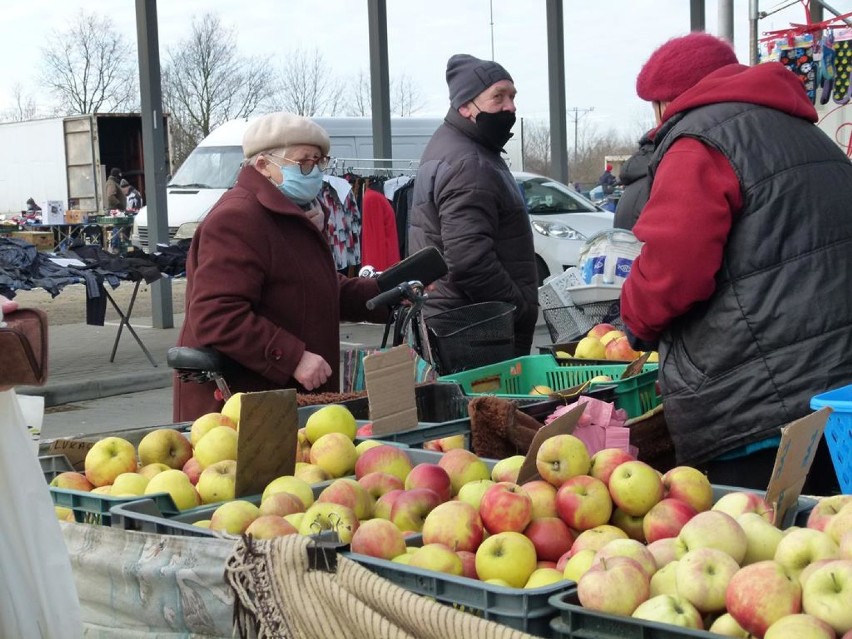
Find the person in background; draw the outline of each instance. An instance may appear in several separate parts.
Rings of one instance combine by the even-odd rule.
[[[32,197],[27,199],[26,204],[27,205],[26,212],[29,214],[33,214],[40,213],[42,209],[36,203]]]
[[[613,227],[631,231],[649,197],[651,180],[648,174],[648,168],[654,149],[654,145],[649,132],[642,136],[639,141],[639,148],[622,166],[619,176],[619,180],[622,185],[622,194],[616,207]]]
[[[515,86],[509,73],[498,63],[459,53],[448,60],[446,72],[451,107],[423,153],[414,186],[409,233],[409,249],[411,253],[428,246],[438,247],[449,266],[449,274],[437,282],[425,307],[426,316],[478,302],[503,301],[514,305],[515,350],[518,356],[529,354],[538,313],[537,274],[531,228],[524,200],[501,154],[515,123]]]
[[[324,235],[325,217],[316,199],[322,186],[322,171],[327,165],[330,140],[325,130],[310,119],[293,114],[280,112],[259,117],[248,126],[242,142],[245,159],[234,187],[224,194],[197,228],[188,253],[185,319],[178,342],[179,346],[215,348],[235,363],[226,378],[232,392],[293,388],[301,392],[339,392],[340,350],[339,321],[385,321],[387,308],[368,313],[365,302],[379,293],[377,279],[347,278],[337,272],[327,240]],[[214,396],[215,384],[182,383],[175,377],[173,413],[176,421],[193,420],[203,414],[220,410],[223,403]]]
[[[611,164],[605,164],[605,170],[601,175],[597,183],[602,187],[604,195],[610,195],[614,193],[616,186],[618,182],[612,171],[613,168]]]
[[[125,179],[121,179],[120,185],[121,189],[125,196],[126,200],[126,212],[134,214],[141,208],[143,203],[140,192],[129,182]]]
[[[695,33],[666,42],[653,53],[637,77],[637,95],[651,104],[658,124],[652,133],[655,149],[650,161],[651,193],[633,232],[644,244],[622,289],[621,311],[631,344],[638,350],[660,349],[659,379],[667,422],[679,463],[703,468],[713,483],[759,488],[768,486],[778,448],[780,427],[810,413],[810,398],[852,379],[852,290],[846,278],[852,270],[852,165],[838,145],[815,126],[818,116],[799,79],[780,63],[770,62],[751,67],[740,65],[730,44],[709,34]],[[824,440],[819,446],[804,492],[826,496],[839,489]]]
[[[125,195],[120,186],[121,174],[121,170],[117,168],[113,168],[110,172],[105,189],[106,193],[106,206],[107,210],[112,210],[125,211],[127,204],[127,200]]]

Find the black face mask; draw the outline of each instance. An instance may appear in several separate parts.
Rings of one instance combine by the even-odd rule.
[[[502,149],[506,143],[512,136],[511,130],[516,121],[515,113],[510,111],[501,111],[494,113],[480,111],[475,118],[477,126],[483,137],[487,142],[498,149]]]

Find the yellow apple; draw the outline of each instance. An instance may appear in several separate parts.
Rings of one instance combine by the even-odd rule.
[[[116,477],[123,473],[137,471],[137,459],[136,450],[132,443],[122,438],[113,436],[98,440],[86,454],[84,465],[86,478],[93,486],[98,487],[112,484]]]
[[[299,533],[303,535],[313,535],[328,530],[336,532],[341,543],[351,543],[352,537],[358,528],[359,522],[351,508],[335,503],[314,503],[303,515],[299,528]]]
[[[509,531],[495,534],[485,539],[476,551],[476,571],[481,580],[502,579],[511,587],[522,588],[536,569],[537,561],[536,551],[532,541],[520,533]]]
[[[81,473],[73,471],[67,471],[61,473],[52,479],[49,485],[56,488],[86,492],[91,491],[94,487],[90,481]]]
[[[346,434],[338,432],[330,432],[321,436],[312,443],[310,454],[310,462],[318,466],[332,477],[340,477],[354,473],[355,467],[358,457],[352,438]]]
[[[565,564],[563,571],[563,578],[576,582],[589,570],[594,560],[596,554],[596,550],[590,548],[586,548],[572,554]]]
[[[365,439],[355,446],[356,452],[359,459],[363,453],[372,448],[378,447],[383,445],[380,440],[370,439]]]
[[[516,482],[519,471],[525,459],[525,455],[516,455],[501,460],[496,463],[492,469],[491,478],[494,482]]]
[[[208,413],[194,420],[190,428],[190,441],[193,447],[197,445],[198,441],[212,429],[219,426],[226,426],[236,430],[236,422],[231,418],[221,413]]]
[[[188,476],[180,470],[171,469],[157,474],[147,484],[144,494],[149,495],[159,493],[168,493],[179,510],[184,510],[196,507],[202,502],[195,488],[191,483]]]
[[[301,525],[301,523],[304,517],[305,512],[301,512],[283,516],[284,519],[294,526],[298,531]]]
[[[150,478],[163,471],[171,469],[165,464],[156,462],[149,464],[145,465],[139,468],[138,472],[144,476]]]
[[[262,494],[261,501],[265,501],[270,495],[280,492],[285,492],[294,495],[300,499],[306,509],[314,503],[314,494],[310,485],[306,482],[291,475],[279,477],[271,481],[265,488]]]
[[[318,466],[310,463],[297,463],[294,472],[294,476],[310,484],[315,484],[329,480],[331,477],[328,473]]]
[[[527,582],[523,587],[526,589],[532,589],[546,586],[566,580],[563,573],[553,568],[538,568],[530,576]]]
[[[237,462],[232,460],[224,460],[210,465],[202,471],[196,484],[196,488],[203,504],[208,504],[235,499],[235,489]]]
[[[322,407],[308,417],[305,427],[305,431],[308,441],[313,445],[321,436],[331,433],[339,433],[345,435],[351,442],[355,438],[357,427],[355,419],[349,410],[344,406],[332,404]]]
[[[211,517],[210,529],[222,531],[235,535],[239,535],[243,534],[254,520],[261,516],[258,507],[252,503],[245,500],[235,500],[222,503],[213,513]]]
[[[149,482],[149,478],[139,473],[123,473],[117,477],[112,485],[111,495],[119,497],[143,495],[146,487]]]
[[[69,508],[65,507],[55,506],[54,508],[57,519],[61,521],[75,521],[73,510]]]
[[[281,516],[273,515],[260,515],[250,523],[245,532],[247,534],[257,539],[266,539],[293,534],[297,534],[298,530]]]
[[[218,426],[209,431],[196,445],[194,451],[194,455],[203,469],[211,465],[220,461],[237,459],[238,435],[237,431],[227,426]]]
[[[197,527],[209,529],[210,527],[211,520],[209,519],[205,519],[203,520],[199,520],[192,523],[192,525],[196,526]]]
[[[225,403],[221,412],[225,417],[227,417],[239,427],[241,408],[241,401],[244,393],[234,393]]]
[[[461,559],[452,549],[445,545],[440,543],[430,543],[423,546],[411,555],[409,565],[415,567],[449,574],[457,576],[461,576],[463,572],[463,567]]]
[[[530,390],[529,395],[535,395],[548,396],[553,393],[553,389],[548,386],[544,385],[536,385]]]
[[[605,359],[606,348],[604,343],[598,338],[591,336],[586,336],[579,341],[575,349],[574,357],[582,359],[595,359],[600,360]]]
[[[159,428],[150,432],[143,437],[138,446],[138,452],[140,463],[146,465],[153,463],[162,463],[174,469],[181,469],[184,465],[193,455],[193,447],[189,440],[177,430],[170,428]]]

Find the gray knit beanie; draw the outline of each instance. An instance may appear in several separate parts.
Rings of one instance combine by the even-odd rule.
[[[470,101],[492,85],[503,80],[513,81],[512,77],[500,64],[493,61],[483,60],[467,54],[454,54],[447,63],[446,77],[451,105],[455,109]]]

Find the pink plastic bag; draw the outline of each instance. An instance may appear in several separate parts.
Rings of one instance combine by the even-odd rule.
[[[615,408],[613,404],[589,397],[581,396],[575,403],[557,408],[552,414],[545,419],[545,424],[549,424],[555,419],[581,404],[586,406],[584,412],[580,418],[573,434],[584,442],[590,455],[607,448],[617,448],[629,453],[635,457],[638,453],[638,449],[630,444],[630,430],[624,426],[627,416],[624,410]]]

